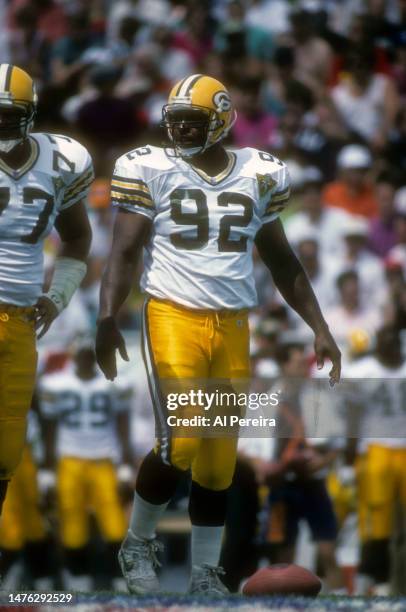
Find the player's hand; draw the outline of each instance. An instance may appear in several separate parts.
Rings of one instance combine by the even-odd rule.
[[[35,322],[35,330],[38,332],[37,337],[38,341],[48,331],[52,323],[59,313],[57,308],[50,298],[43,295],[39,297],[39,298],[34,306],[35,310],[34,318]]]
[[[112,381],[116,378],[117,374],[116,355],[116,350],[118,350],[123,360],[129,361],[124,339],[117,326],[115,319],[112,317],[107,317],[99,322],[97,330],[96,341],[96,353],[97,361],[106,378]]]
[[[331,386],[339,382],[341,374],[341,353],[335,341],[327,327],[325,330],[316,333],[314,346],[315,350],[317,365],[318,369],[322,369],[326,358],[330,359],[332,363],[332,367],[329,373],[330,381]]]

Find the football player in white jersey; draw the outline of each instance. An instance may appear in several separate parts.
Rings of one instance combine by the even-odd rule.
[[[83,200],[93,177],[92,162],[87,150],[77,142],[69,138],[43,133],[31,133],[37,102],[33,81],[26,72],[11,64],[0,64],[0,509],[5,496],[8,482],[20,460],[25,440],[26,415],[30,405],[36,374],[36,330],[42,336],[62,309],[66,307],[86,272],[86,261],[91,239],[91,232]],[[50,288],[43,296],[43,241],[54,225],[59,234],[62,244]]]
[[[229,95],[223,84],[210,77],[197,74],[184,79],[173,88],[163,109],[163,122],[171,142],[171,148],[142,146],[117,159],[112,185],[112,199],[117,208],[112,253],[102,281],[101,304],[96,348],[99,363],[107,378],[114,379],[116,375],[115,349],[127,360],[126,348],[115,321],[118,310],[130,291],[133,273],[144,246],[144,270],[141,285],[146,294],[143,322],[143,352],[156,419],[157,447],[144,459],[138,475],[130,528],[118,556],[131,593],[155,592],[159,587],[155,572],[157,543],[155,537],[155,527],[173,494],[181,475],[190,469],[192,477],[189,511],[192,525],[192,574],[189,592],[194,593],[224,594],[218,564],[228,491],[234,471],[237,439],[206,430],[200,437],[190,430],[182,437],[176,436],[169,425],[164,387],[167,380],[179,381],[179,391],[185,379],[195,379],[201,387],[219,380],[229,390],[231,383],[249,378],[248,310],[256,305],[252,253],[255,244],[283,296],[315,331],[315,347],[319,364],[327,356],[332,359],[331,381],[338,381],[340,374],[340,354],[324,320],[306,275],[287,242],[278,216],[289,198],[289,178],[286,165],[268,153],[249,148],[234,151],[225,149],[221,141],[231,129],[236,116]]]
[[[126,519],[119,493],[119,473],[131,471],[132,455],[129,438],[129,415],[132,397],[132,388],[127,384],[118,385],[106,380],[96,366],[93,338],[85,337],[77,339],[72,365],[63,371],[44,376],[41,381],[39,391],[40,409],[44,419],[46,461],[50,483],[56,468],[56,480],[60,540],[63,548],[65,573],[65,587],[77,590],[88,590],[91,586],[89,567],[90,512],[94,515],[101,535],[106,545],[106,570],[113,581],[118,577],[117,553],[126,528]]]
[[[361,558],[359,567],[358,592],[364,595],[369,590],[377,595],[389,595],[391,574],[390,541],[394,531],[396,507],[402,508],[403,516],[406,512],[406,362],[403,357],[399,332],[394,328],[388,326],[378,330],[374,355],[367,356],[352,364],[345,374],[346,378],[355,379],[351,392],[349,407],[352,423],[351,438],[358,440],[356,467],[358,486],[358,509],[359,531],[361,542]],[[403,592],[404,582],[404,569],[400,581]],[[402,566],[401,553],[397,555]]]

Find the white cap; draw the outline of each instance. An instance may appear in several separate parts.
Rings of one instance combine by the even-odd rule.
[[[401,187],[396,193],[394,199],[394,203],[395,213],[399,215],[406,216],[406,185],[405,187]]]
[[[369,168],[372,163],[372,158],[369,149],[361,145],[355,144],[351,144],[342,148],[337,157],[337,164],[340,169],[361,168]]]
[[[319,243],[319,237],[318,233],[315,228],[308,223],[304,222],[299,226],[295,227],[294,231],[287,231],[289,241],[296,246],[304,242],[310,241],[314,242]]]
[[[362,217],[350,215],[348,215],[344,222],[342,226],[342,234],[344,237],[349,236],[367,236],[369,231],[369,225],[367,220]]]

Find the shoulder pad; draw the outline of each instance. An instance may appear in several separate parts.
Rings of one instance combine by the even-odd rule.
[[[57,162],[59,170],[71,172],[75,173],[75,174],[83,172],[91,163],[91,158],[89,153],[85,147],[74,139],[64,135],[45,133],[36,135],[42,137],[41,145],[47,143],[55,151],[59,154]]]
[[[174,160],[166,154],[166,149],[159,147],[149,145],[145,145],[134,149],[121,156],[117,161],[118,164],[124,167],[142,166],[149,169],[162,171],[171,169],[174,164]]]

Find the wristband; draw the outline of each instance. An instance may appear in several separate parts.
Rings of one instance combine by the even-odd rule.
[[[69,257],[59,257],[56,259],[54,272],[50,289],[45,295],[54,303],[59,313],[68,305],[73,295],[85,276],[87,268],[86,263],[77,259]]]

